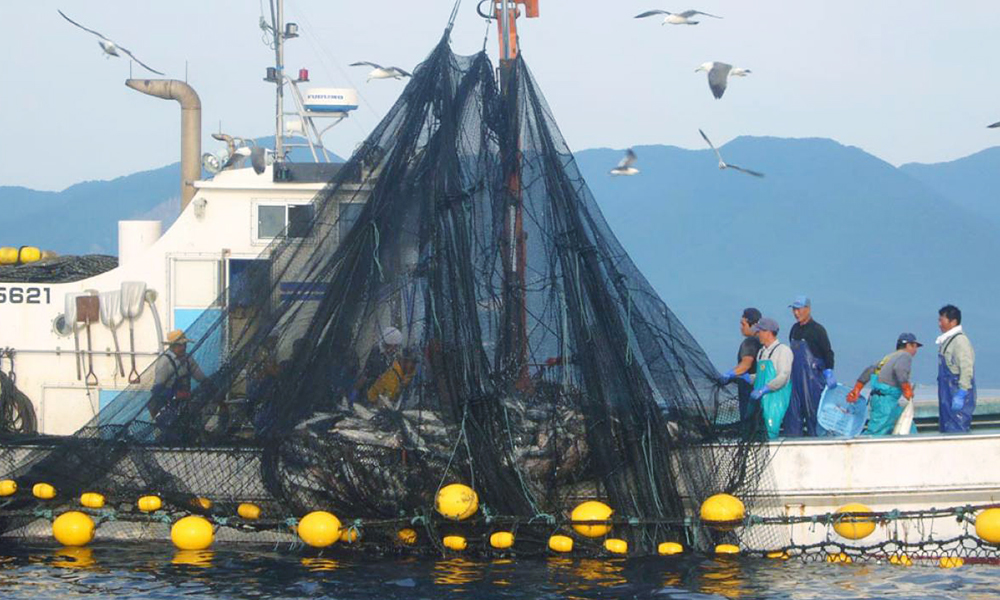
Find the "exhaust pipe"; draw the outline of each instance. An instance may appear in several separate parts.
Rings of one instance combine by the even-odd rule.
[[[181,210],[182,212],[193,198],[196,190],[193,183],[201,177],[201,107],[200,98],[193,88],[186,83],[178,80],[156,79],[129,79],[124,83],[129,87],[145,94],[165,99],[179,101],[181,108]]]

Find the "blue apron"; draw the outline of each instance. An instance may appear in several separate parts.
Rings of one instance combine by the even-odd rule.
[[[818,427],[817,418],[819,402],[826,383],[823,373],[826,367],[823,360],[814,356],[805,340],[791,340],[790,344],[794,357],[791,375],[791,399],[784,421],[784,432],[787,437],[802,437],[804,429],[808,436],[824,435],[825,431]]]
[[[872,374],[870,381],[871,391],[869,400],[870,414],[866,430],[867,434],[877,436],[890,435],[904,408],[899,405],[899,400],[902,395],[902,389],[878,381],[878,372]]]
[[[948,367],[944,357],[944,352],[952,341],[960,335],[965,335],[960,333],[948,340],[942,348],[939,358],[938,389],[939,405],[939,431],[943,433],[966,432],[970,430],[972,417],[976,402],[976,386],[974,378],[963,408],[959,411],[953,411],[951,405],[952,399],[959,389],[959,376],[952,373]]]
[[[790,379],[783,387],[778,390],[767,393],[761,398],[763,417],[769,439],[775,439],[779,437],[782,422],[787,411],[792,390]],[[777,374],[776,368],[770,358],[770,353],[767,359],[761,358],[757,364],[757,372],[754,382],[754,390],[764,388]]]

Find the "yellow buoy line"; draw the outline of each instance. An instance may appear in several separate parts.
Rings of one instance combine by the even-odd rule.
[[[637,525],[704,526],[721,533],[763,525],[807,523],[827,525],[840,537],[855,543],[873,534],[878,524],[909,518],[953,516],[975,525],[976,541],[992,546],[992,557],[1000,550],[1000,505],[970,506],[914,511],[875,512],[863,504],[850,503],[829,514],[794,517],[758,517],[747,514],[743,502],[730,494],[715,494],[700,505],[699,520],[616,518],[612,506],[597,500],[584,501],[574,507],[567,522],[548,517],[547,523],[554,531],[547,540],[547,548],[554,553],[571,553],[577,545],[572,533],[584,540],[603,540],[600,546],[608,555],[628,555],[629,541],[612,536],[612,531]],[[363,540],[363,527],[387,527],[418,523],[423,517],[367,522],[356,520],[346,524],[328,511],[313,511],[298,519],[263,519],[262,507],[245,501],[237,506],[235,513],[245,523],[263,529],[290,526],[302,543],[314,548],[326,548],[336,543],[355,544]],[[923,554],[907,546],[923,546],[892,540],[866,548],[828,541],[805,545],[793,545],[777,550],[742,550],[746,553],[782,560],[811,553],[823,554],[829,563],[850,564],[869,553],[891,564],[907,566]],[[220,516],[187,515],[172,521],[163,511],[163,500],[155,494],[138,497],[134,506],[151,520],[169,523],[171,540],[181,551],[201,551],[211,547],[218,525],[240,525]],[[114,514],[104,495],[90,490],[79,495],[80,507],[96,512],[96,519],[84,510],[69,510],[52,518],[52,536],[65,547],[83,547],[92,541],[101,522]],[[480,512],[479,495],[467,485],[456,483],[443,486],[435,496],[434,509],[447,522],[462,523]],[[538,519],[486,516],[485,522],[494,526],[484,537],[489,548],[500,551],[516,549],[517,526],[530,524]],[[447,551],[460,552],[469,549],[469,537],[453,531],[436,539],[425,540]],[[395,530],[395,543],[412,547],[422,538],[414,527],[400,527]],[[31,486],[31,495],[42,501],[58,499],[58,489],[41,481]],[[657,544],[657,553],[662,556],[680,555],[689,549],[677,540],[665,540]],[[17,495],[19,487],[15,480],[0,480],[0,514],[4,514],[3,501]],[[942,552],[939,565],[950,569],[965,563],[961,556]],[[739,555],[741,547],[723,542],[715,546],[714,553],[720,556]],[[190,508],[212,511],[214,504],[209,498],[196,497],[189,501]],[[933,542],[940,549],[972,536]],[[47,514],[35,510],[34,516]],[[561,531],[568,524],[571,531]]]

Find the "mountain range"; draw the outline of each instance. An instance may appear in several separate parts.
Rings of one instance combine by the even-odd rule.
[[[981,386],[1000,386],[1000,316],[994,308],[1000,289],[993,262],[1000,256],[1000,206],[993,193],[1000,181],[1000,146],[949,163],[892,165],[860,149],[825,139],[740,137],[720,148],[727,161],[766,173],[761,180],[733,171],[720,171],[710,150],[690,150],[664,145],[635,147],[640,175],[614,178],[607,173],[623,155],[621,150],[601,148],[576,152],[576,162],[614,232],[652,285],[698,339],[721,371],[733,366],[740,337],[737,323],[744,307],[755,306],[782,323],[782,340],[793,322],[788,305],[793,296],[806,293],[812,299],[815,318],[827,328],[836,354],[838,379],[849,384],[865,366],[893,350],[897,334],[912,331],[925,345],[914,365],[914,381],[931,384],[936,376],[937,308],[949,302],[963,308],[965,327],[977,351],[977,377]],[[107,181],[84,182],[55,193],[0,186],[0,203],[6,216],[0,223],[0,245],[35,245],[65,253],[117,253],[117,220],[148,218],[163,219],[165,227],[176,218],[180,166],[175,164]]]

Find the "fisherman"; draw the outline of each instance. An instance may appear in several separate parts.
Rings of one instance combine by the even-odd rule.
[[[785,416],[784,432],[787,437],[801,437],[804,430],[807,436],[817,436],[817,415],[820,398],[824,388],[834,388],[837,384],[834,374],[834,354],[825,328],[814,320],[811,315],[811,300],[803,295],[795,298],[790,306],[796,321],[790,332],[790,346],[795,358],[792,370],[792,395],[788,411]]]
[[[191,399],[191,378],[200,383],[205,381],[206,377],[195,360],[187,352],[187,344],[193,341],[186,337],[183,331],[178,329],[168,333],[164,342],[168,349],[157,358],[154,364],[154,381],[149,408],[152,417],[157,420],[162,413],[175,416],[182,404]]]
[[[747,419],[751,413],[750,397],[752,390],[751,384],[741,376],[757,374],[756,357],[761,348],[761,344],[752,330],[753,326],[757,324],[762,316],[759,310],[753,307],[744,309],[740,321],[740,329],[744,338],[739,346],[736,366],[728,371],[720,377],[720,383],[725,385],[735,379],[737,385],[740,420]]]
[[[777,337],[779,326],[776,320],[763,316],[752,328],[762,346],[756,357],[757,374],[749,376],[753,384],[753,391],[750,397],[752,401],[761,403],[764,421],[769,439],[776,439],[779,435],[783,419],[788,408],[792,390],[791,378],[793,362],[793,352],[788,346],[781,344]]]
[[[966,432],[970,430],[972,417],[976,402],[976,388],[974,374],[975,352],[961,325],[962,317],[960,309],[952,305],[946,305],[939,310],[939,327],[942,334],[936,341],[939,348],[938,394],[939,400],[939,431],[944,432]]]
[[[908,401],[913,399],[913,389],[910,379],[913,358],[922,345],[912,333],[903,333],[897,338],[896,351],[884,357],[877,363],[866,368],[858,378],[854,387],[847,397],[847,402],[855,403],[866,384],[871,384],[870,414],[865,433],[875,436],[887,435],[891,434]]]
[[[359,376],[356,381],[349,399],[351,404],[360,396],[366,395],[368,390],[392,365],[395,360],[403,341],[403,336],[400,330],[392,326],[387,326],[381,330],[379,343],[371,349]]]
[[[385,372],[379,376],[367,391],[366,395],[369,402],[380,405],[384,408],[391,408],[395,402],[409,384],[416,372],[416,358],[409,349],[404,349]]]

